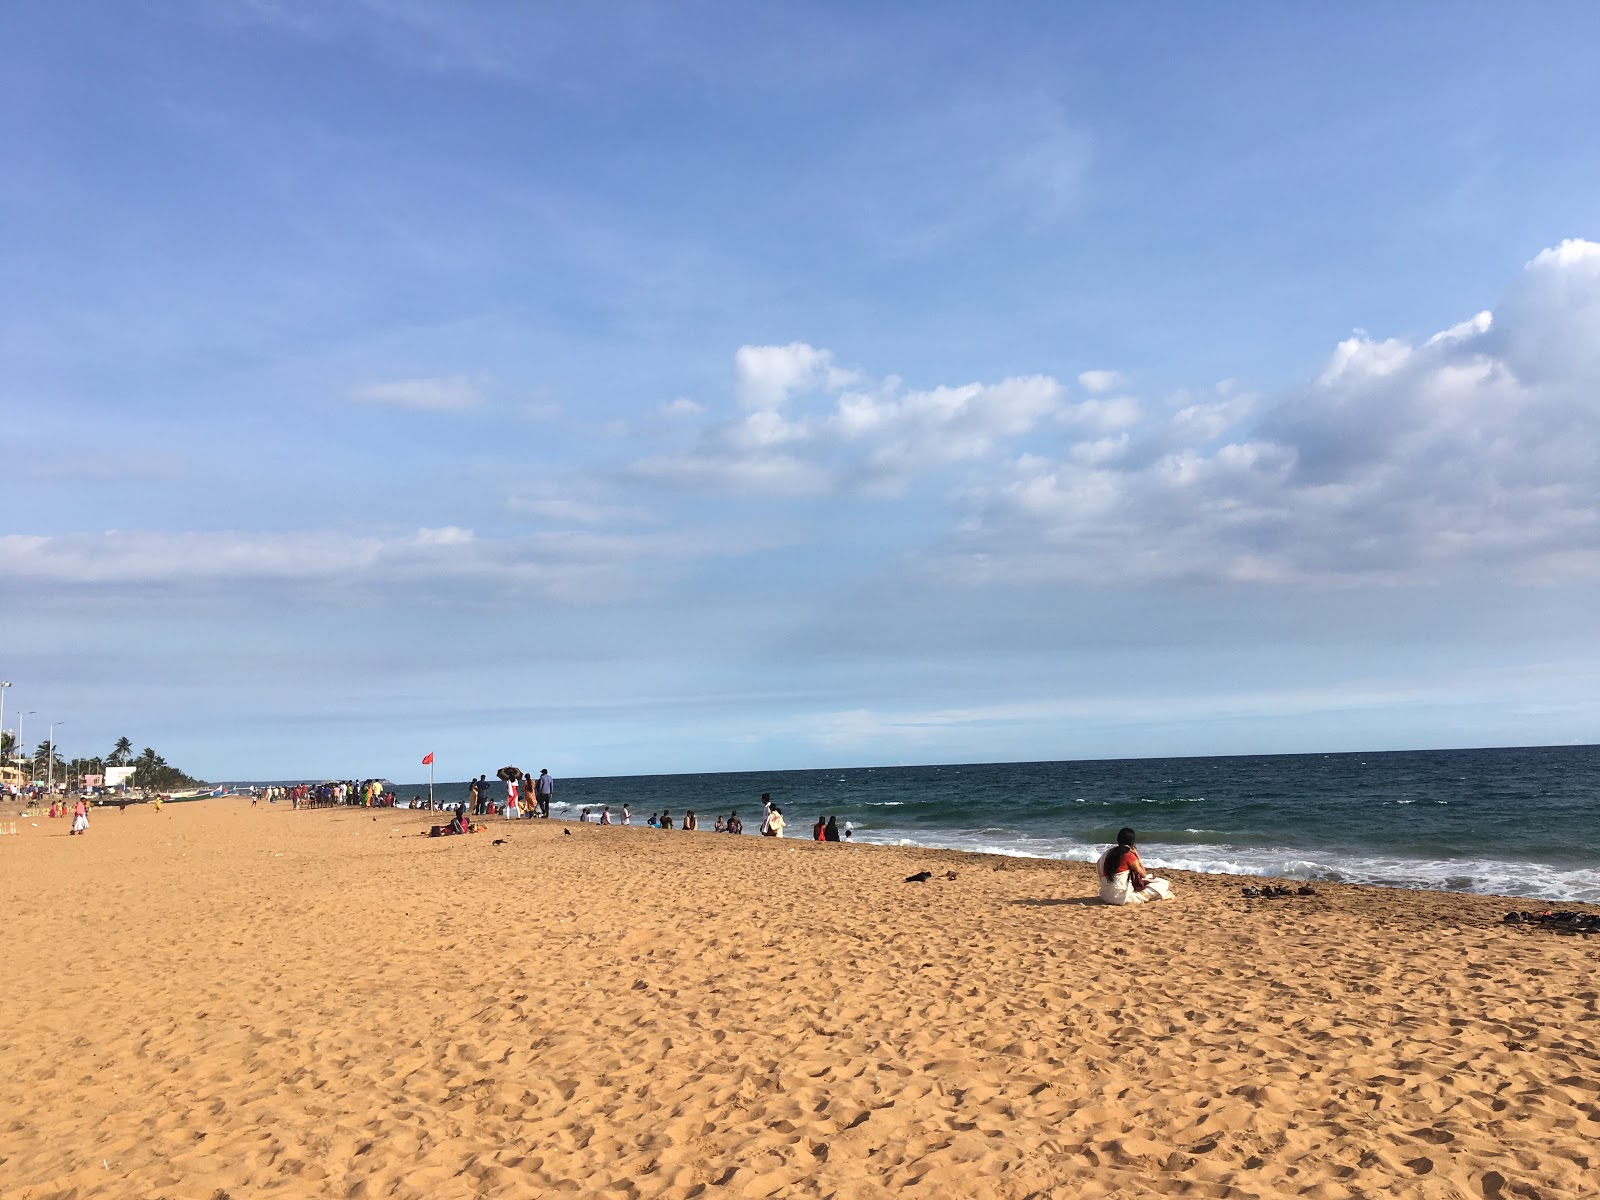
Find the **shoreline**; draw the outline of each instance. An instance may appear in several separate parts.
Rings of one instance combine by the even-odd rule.
[[[1301,885],[1309,882],[1315,889],[1350,888],[1408,895],[1431,894],[1476,898],[1487,901],[1600,913],[1600,902],[1505,892],[1480,892],[1395,883],[1334,880],[1294,875],[1202,870],[1153,864],[1151,870],[1165,877],[1228,881],[1239,888],[1267,883]],[[890,842],[861,839],[836,845],[916,852],[934,852],[975,858],[1093,867],[1093,859],[1075,859],[999,849],[972,849],[901,840]],[[382,815],[386,821],[410,818],[424,824],[440,823],[433,819],[453,811],[447,807],[433,812],[403,807],[370,809],[354,805],[299,810],[295,815],[360,813]],[[250,808],[244,796],[201,797],[164,801],[165,806],[186,807],[202,803],[219,803]],[[476,818],[486,824],[491,838],[504,826],[514,830],[544,824],[542,820],[519,819],[514,825],[498,816]],[[682,835],[683,830],[659,831],[639,823],[604,827],[590,821],[586,828],[618,830],[633,833]],[[27,806],[0,802],[0,819],[20,819]],[[554,826],[585,826],[575,815],[558,815],[549,819]],[[812,838],[795,833],[778,840],[785,844],[812,844]],[[263,801],[255,809],[290,812],[285,802],[270,805]],[[114,803],[91,808],[91,814],[118,811]],[[149,801],[129,802],[128,811],[149,807]],[[717,837],[715,831],[704,829],[691,832]],[[32,820],[52,821],[36,813]],[[747,830],[743,838],[760,837]],[[65,827],[69,822],[64,818],[55,818]]]

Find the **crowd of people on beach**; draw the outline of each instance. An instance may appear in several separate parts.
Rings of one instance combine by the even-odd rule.
[[[450,823],[430,827],[429,836],[453,836],[482,831],[486,826],[472,823],[469,818],[499,815],[509,820],[548,819],[556,783],[545,768],[537,778],[508,767],[499,773],[505,796],[497,798],[486,773],[470,782],[468,800],[457,805]],[[1101,902],[1110,905],[1128,905],[1172,898],[1170,883],[1147,873],[1137,851],[1135,830],[1124,827],[1097,863]],[[268,789],[269,799],[274,790],[287,795],[295,809],[356,805],[394,807],[394,792],[382,790],[381,779]],[[825,843],[853,842],[855,829],[848,819],[841,827],[834,815],[820,814],[811,829],[812,840]],[[615,820],[609,804],[584,806],[579,813],[579,823],[630,826],[634,823],[631,805],[623,803]],[[664,830],[700,831],[700,819],[694,810],[685,810],[680,821],[664,808],[645,819],[646,827]],[[787,821],[769,793],[762,793],[763,816],[757,831],[762,836],[784,838]],[[741,835],[746,827],[735,809],[725,817],[717,814],[710,832]],[[437,811],[439,804],[413,796],[411,807]],[[74,810],[74,833],[80,832],[78,809]],[[87,827],[86,807],[80,800],[78,808],[84,809],[83,830]]]
[[[505,790],[504,798],[498,801],[493,793],[493,786],[485,773],[470,783],[468,802],[475,817],[501,815],[508,819],[548,819],[556,782],[547,769],[542,769],[537,778],[513,768],[503,768],[497,775]]]
[[[367,779],[360,781],[330,781],[319,784],[304,784],[266,787],[261,795],[271,803],[276,803],[281,799],[287,799],[294,810],[348,806],[393,808],[397,805],[394,792],[384,786],[385,781],[378,779]]]
[[[700,819],[694,809],[685,810],[681,819],[676,819],[668,808],[651,813],[644,823],[646,827],[667,830],[697,831],[701,829]],[[820,814],[812,831],[813,840],[821,842],[853,841],[854,825],[847,820],[841,828],[835,816]],[[609,805],[585,806],[580,810],[579,822],[629,826],[633,824],[631,805],[622,804],[618,818],[614,819]],[[787,823],[779,807],[773,802],[769,793],[762,793],[763,815],[758,831],[762,836],[783,837]],[[745,826],[736,809],[725,816],[717,815],[709,832],[743,834]]]
[[[536,778],[510,767],[498,773],[504,788],[504,799],[497,798],[486,773],[470,782],[468,801],[457,805],[450,823],[430,827],[431,837],[476,833],[487,827],[468,820],[469,807],[472,817],[501,815],[508,820],[549,818],[556,784],[546,768]],[[1100,900],[1107,905],[1129,905],[1172,898],[1170,883],[1148,874],[1137,852],[1135,830],[1125,827],[1096,863]],[[396,807],[396,796],[380,778],[307,784],[267,786],[259,794],[271,804],[286,799],[294,810],[345,806]],[[848,819],[841,827],[835,815],[819,814],[811,830],[812,840],[825,843],[853,842],[855,829]],[[632,807],[624,802],[615,820],[609,804],[583,806],[577,819],[583,824],[632,826]],[[694,809],[685,810],[680,821],[666,808],[650,814],[643,824],[651,829],[699,831],[702,823]],[[787,820],[769,793],[762,793],[763,815],[757,831],[762,836],[784,838]],[[709,832],[743,835],[745,826],[736,809],[716,816]],[[71,807],[71,835],[88,832],[90,804],[81,796]],[[48,817],[65,817],[70,809],[65,800],[51,802]],[[430,797],[427,803],[415,795],[409,806],[436,811],[440,806]],[[258,802],[252,788],[252,805]]]

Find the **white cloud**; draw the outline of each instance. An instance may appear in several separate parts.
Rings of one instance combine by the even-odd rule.
[[[596,503],[565,497],[537,497],[513,496],[507,501],[511,511],[525,513],[558,524],[591,527],[605,526],[651,524],[656,520],[647,509],[631,506]]]
[[[348,591],[404,587],[411,598],[449,594],[487,601],[499,593],[514,599],[532,597],[591,604],[597,594],[610,598],[647,586],[646,574],[672,575],[691,562],[777,545],[774,533],[740,534],[728,531],[623,533],[570,527],[583,522],[581,508],[566,509],[569,527],[489,540],[457,526],[428,527],[401,534],[301,531],[288,533],[113,531],[98,534],[0,535],[0,576],[13,588],[77,586],[119,593],[131,588],[258,586],[265,583]]]
[[[762,495],[803,496],[824,494],[832,485],[826,473],[815,465],[790,456],[775,454],[735,456],[706,451],[676,456],[661,456],[639,460],[630,466],[630,473],[638,478],[685,490],[729,491]]]
[[[1089,399],[1071,404],[1061,410],[1058,418],[1062,424],[1071,427],[1080,427],[1090,432],[1108,433],[1133,427],[1141,421],[1143,406],[1137,398],[1128,396]]]
[[[478,407],[483,402],[482,381],[466,376],[403,379],[363,384],[351,390],[351,398],[355,403],[390,406],[416,411],[445,412],[466,410]]]
[[[1482,313],[1418,343],[1358,334],[1340,343],[1314,383],[1271,401],[1223,388],[1208,396],[1185,396],[1135,425],[1097,430],[1090,419],[1059,457],[1016,456],[999,480],[964,492],[964,518],[941,564],[965,576],[1103,580],[1197,579],[1310,584],[1434,582],[1472,571],[1518,581],[1600,574],[1600,298],[1600,245],[1569,242],[1535,257],[1494,314]]]
[[[1558,386],[1569,381],[1592,387],[1600,374],[1600,244],[1572,239],[1536,255],[1510,290],[1495,315],[1493,328],[1482,337],[1485,348],[1501,357],[1508,368],[1524,383]]]
[[[859,372],[838,368],[831,353],[800,342],[783,346],[744,346],[735,355],[735,381],[744,416],[707,427],[691,451],[637,461],[630,469],[635,476],[684,487],[774,491],[789,494],[895,492],[919,476],[956,464],[991,457],[1062,410],[1066,390],[1053,378],[1034,376],[919,390],[905,388],[895,375],[872,384]],[[1108,404],[1107,414],[1127,409]]]
[[[1122,386],[1124,382],[1124,375],[1114,370],[1097,369],[1081,372],[1077,378],[1079,383],[1087,392],[1098,395]]]
[[[420,547],[448,547],[468,545],[476,540],[472,530],[454,526],[420,529],[411,537],[414,544]]]
[[[741,346],[735,356],[736,387],[740,404],[745,409],[759,412],[781,409],[795,392],[845,386],[854,380],[853,374],[835,367],[832,353],[797,341],[784,346]]]
[[[706,406],[688,397],[678,397],[670,401],[664,402],[660,407],[660,412],[664,415],[671,417],[683,417],[700,415],[706,411]]]
[[[422,529],[400,536],[361,536],[316,532],[282,534],[127,531],[57,536],[0,535],[0,564],[11,579],[93,584],[234,579],[298,579],[329,578],[422,558],[448,559],[451,551],[473,544],[472,531],[449,526]]]

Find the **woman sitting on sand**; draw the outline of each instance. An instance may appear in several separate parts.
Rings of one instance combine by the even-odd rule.
[[[1171,887],[1165,880],[1148,877],[1135,848],[1136,832],[1131,828],[1124,827],[1118,832],[1116,845],[1109,848],[1098,862],[1101,903],[1113,905],[1123,905],[1171,898]]]

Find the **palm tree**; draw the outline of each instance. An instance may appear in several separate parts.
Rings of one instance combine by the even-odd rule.
[[[123,766],[128,764],[132,757],[132,748],[130,739],[125,736],[118,738],[111,753],[106,760],[107,765],[116,766]]]
[[[39,743],[32,756],[30,768],[35,778],[49,775],[49,765],[53,757],[57,773],[64,773],[65,765],[59,752],[54,750],[50,742],[46,740]]]
[[[173,786],[171,778],[179,773],[168,766],[163,757],[155,753],[154,748],[146,747],[134,763],[135,769],[131,781],[134,785],[146,790],[167,788]]]

